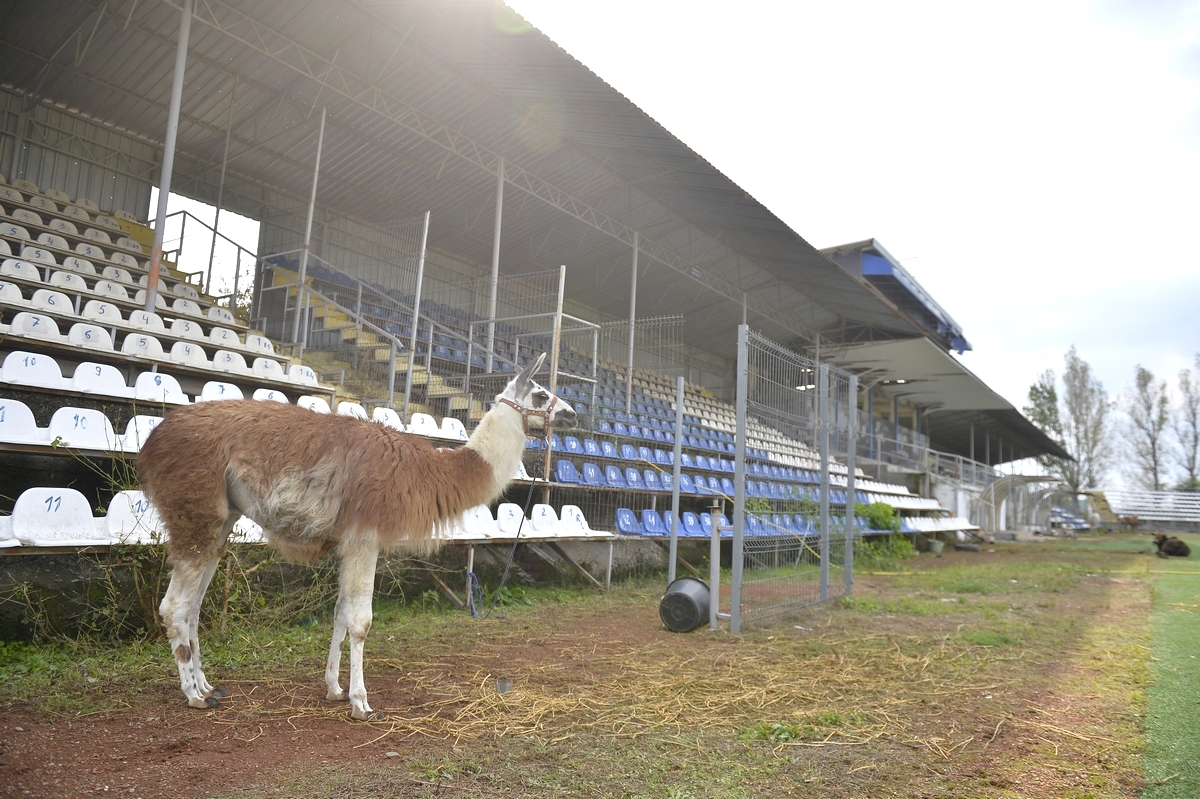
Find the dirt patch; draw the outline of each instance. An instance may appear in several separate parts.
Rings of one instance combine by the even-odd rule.
[[[997,547],[998,551],[919,558],[921,573],[905,577],[862,576],[845,606],[817,609],[737,638],[721,633],[670,634],[661,627],[655,590],[627,589],[561,604],[542,602],[486,624],[451,617],[377,622],[367,646],[367,682],[374,708],[389,712],[388,721],[366,725],[348,721],[346,706],[325,702],[319,651],[326,628],[312,628],[313,648],[253,679],[228,679],[254,670],[254,651],[242,651],[240,671],[210,670],[231,696],[214,712],[184,709],[167,663],[142,693],[113,697],[129,706],[76,719],[16,706],[0,712],[0,795],[7,796],[300,796],[514,796],[623,795],[790,796],[1137,796],[1139,789],[1148,589],[1138,577],[1105,575],[1099,569],[1127,567],[1129,556],[1034,547]],[[514,691],[496,694],[497,676],[512,678]]]

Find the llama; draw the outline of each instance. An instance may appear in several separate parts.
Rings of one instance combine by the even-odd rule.
[[[1185,542],[1174,536],[1168,536],[1163,533],[1156,533],[1154,536],[1154,542],[1157,548],[1157,555],[1162,558],[1166,558],[1171,556],[1186,557],[1190,555],[1190,548]]]
[[[298,406],[256,401],[222,401],[185,406],[169,413],[144,444],[137,462],[140,482],[167,528],[167,555],[173,571],[160,610],[189,707],[214,708],[226,693],[208,682],[202,669],[197,629],[200,606],[234,522],[243,514],[260,525],[268,542],[289,559],[310,563],[334,551],[340,557],[339,592],[325,676],[328,701],[350,701],[352,718],[369,721],[373,716],[363,678],[363,646],[372,622],[372,590],[379,551],[430,552],[438,547],[438,533],[472,507],[491,503],[502,494],[516,472],[532,422],[545,433],[575,426],[575,410],[531,379],[546,357],[544,353],[514,376],[463,448],[439,450],[421,438],[347,416],[317,414]],[[340,684],[341,649],[349,633],[350,677],[348,694]]]

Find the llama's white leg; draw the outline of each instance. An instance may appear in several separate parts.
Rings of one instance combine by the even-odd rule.
[[[220,559],[219,555],[210,561],[202,577],[200,585],[189,610],[189,647],[191,651],[192,663],[198,689],[204,697],[218,699],[225,697],[227,693],[223,690],[215,688],[208,682],[202,668],[200,647],[198,639],[198,622],[203,598],[210,584]],[[231,522],[228,527],[233,527]]]
[[[340,686],[340,675],[341,648],[347,632],[346,603],[345,599],[344,578],[346,571],[343,565],[342,572],[342,582],[335,608],[332,639],[328,657],[325,678],[327,686],[327,699],[331,701],[345,701],[348,697],[346,692]]]
[[[343,554],[341,567],[339,600],[345,620],[345,626],[350,638],[350,670],[349,697],[352,708],[351,717],[361,720],[371,720],[373,712],[368,703],[363,674],[363,657],[364,643],[372,624],[372,601],[374,578],[378,554],[378,549],[370,547],[356,549]]]
[[[197,678],[197,659],[193,659],[192,642],[191,610],[193,603],[199,603],[208,567],[207,561],[187,561],[178,564],[173,568],[170,583],[160,607],[160,614],[165,625],[170,646],[178,668],[182,690],[191,708],[208,708],[217,706],[218,698],[206,697]]]

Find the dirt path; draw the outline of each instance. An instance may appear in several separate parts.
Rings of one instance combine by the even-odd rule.
[[[510,619],[481,624],[443,615],[378,622],[368,643],[367,680],[373,705],[390,713],[388,721],[368,725],[348,722],[345,707],[324,702],[319,653],[326,628],[312,628],[313,645],[291,668],[255,674],[254,651],[243,651],[240,671],[214,674],[231,695],[215,712],[185,710],[168,669],[118,699],[130,706],[85,717],[55,716],[26,705],[0,711],[0,796],[398,796],[757,795],[886,796],[1137,796],[1140,784],[1141,710],[1146,682],[1148,589],[1137,577],[1099,574],[1099,568],[1128,566],[1129,557],[1028,547],[917,560],[925,573],[910,577],[861,577],[847,606],[809,611],[770,630],[756,630],[737,640],[724,633],[669,634],[658,621],[656,592],[632,590],[510,611]],[[512,693],[496,694],[496,675],[514,679]]]

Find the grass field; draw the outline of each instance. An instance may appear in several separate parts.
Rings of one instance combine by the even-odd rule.
[[[783,797],[1179,797],[1200,795],[1196,763],[1200,722],[1200,561],[1153,559],[1147,536],[1108,536],[1085,540],[995,547],[993,551],[919,556],[899,575],[860,575],[854,596],[736,638],[725,633],[670,634],[656,618],[661,581],[628,583],[606,595],[575,588],[530,590],[500,618],[481,623],[445,608],[380,601],[367,650],[367,681],[374,707],[389,714],[383,723],[348,722],[346,707],[323,700],[322,670],[329,622],[242,626],[213,619],[204,635],[207,671],[231,696],[214,712],[184,709],[169,654],[161,641],[0,645],[0,796],[141,796],[304,797],[474,796]],[[497,694],[496,677],[512,678],[513,691]]]

